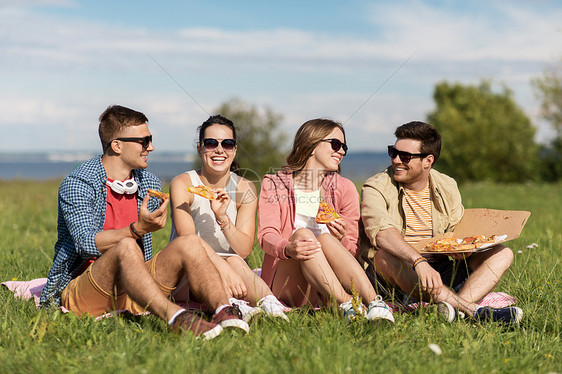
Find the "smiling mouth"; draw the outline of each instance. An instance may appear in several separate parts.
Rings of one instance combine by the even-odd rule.
[[[226,159],[226,157],[213,157],[210,159],[214,162],[224,162]]]

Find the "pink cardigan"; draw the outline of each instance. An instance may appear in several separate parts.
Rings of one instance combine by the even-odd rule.
[[[265,175],[261,185],[258,209],[258,241],[265,254],[262,266],[262,278],[270,287],[280,259],[288,259],[284,254],[284,247],[289,243],[289,239],[295,229],[295,202],[292,173],[281,171],[274,175]],[[321,197],[340,215],[347,225],[347,234],[342,240],[342,244],[352,255],[356,255],[359,245],[359,222],[360,216],[359,195],[355,186],[352,182],[336,173],[329,173],[324,178],[321,188]]]

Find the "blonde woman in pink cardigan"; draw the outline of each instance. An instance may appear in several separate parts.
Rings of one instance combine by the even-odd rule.
[[[317,305],[332,299],[337,302],[341,311],[348,320],[356,316],[356,311],[363,313],[369,320],[382,319],[394,322],[392,314],[388,307],[376,293],[363,270],[355,258],[359,243],[358,233],[360,213],[358,192],[353,183],[339,174],[341,161],[347,152],[344,129],[339,123],[326,119],[314,119],[304,123],[297,132],[285,167],[275,175],[266,175],[262,182],[258,208],[258,240],[265,253],[262,269],[262,277],[279,299],[290,306]],[[315,223],[315,216],[321,201],[326,202],[341,218],[326,224]],[[364,304],[359,309],[351,307],[352,289],[358,292]]]

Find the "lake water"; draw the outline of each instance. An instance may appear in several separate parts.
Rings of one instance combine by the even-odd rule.
[[[37,180],[60,179],[67,175],[89,157],[79,160],[65,161],[61,157],[50,160],[39,155],[27,156],[19,158],[14,155],[0,155],[0,180],[28,179]],[[357,153],[350,153],[344,157],[342,164],[342,175],[356,182],[361,182],[380,171],[389,165],[389,158],[385,153],[365,152]],[[175,176],[191,168],[191,162],[176,156],[168,156],[155,160],[151,159],[148,169],[165,182],[169,181]]]

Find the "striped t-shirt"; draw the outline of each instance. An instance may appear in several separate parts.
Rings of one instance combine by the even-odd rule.
[[[429,183],[424,189],[417,191],[405,189],[405,204],[404,208],[406,219],[405,241],[412,245],[423,239],[432,237],[432,207],[430,195]]]

